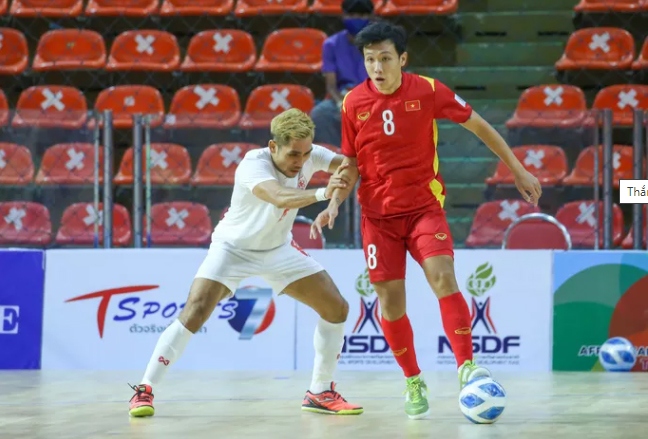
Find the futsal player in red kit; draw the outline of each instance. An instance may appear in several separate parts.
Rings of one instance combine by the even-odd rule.
[[[470,312],[457,284],[454,268],[453,242],[444,211],[446,189],[439,170],[437,119],[447,119],[461,125],[481,139],[512,171],[518,189],[529,203],[537,205],[542,190],[538,180],[523,167],[499,133],[473,110],[470,105],[438,80],[401,71],[407,60],[406,46],[407,37],[403,28],[383,22],[376,22],[366,27],[356,36],[355,43],[362,51],[369,78],[346,94],[342,107],[342,152],[348,167],[340,172],[350,182],[347,188],[335,190],[327,209],[318,216],[311,230],[312,235],[319,233],[324,225],[332,227],[340,205],[348,196],[359,178],[358,198],[362,209],[361,229],[364,252],[371,282],[379,298],[382,315],[381,323],[385,337],[406,378],[405,412],[412,419],[424,418],[428,413],[427,389],[417,362],[412,328],[406,312],[405,279],[407,250],[421,267],[439,302],[443,326],[457,361],[460,388],[473,378],[491,375],[488,370],[474,363]]]

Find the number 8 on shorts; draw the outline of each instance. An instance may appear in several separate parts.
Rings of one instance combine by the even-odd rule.
[[[368,269],[372,270],[376,268],[377,264],[377,260],[376,253],[377,250],[375,245],[370,243],[367,247],[367,263]]]

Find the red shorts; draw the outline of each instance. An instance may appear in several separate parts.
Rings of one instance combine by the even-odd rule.
[[[371,219],[363,216],[361,225],[364,251],[371,283],[393,280],[405,279],[406,265],[406,254],[408,250],[413,257],[420,265],[426,259],[433,256],[444,255],[454,257],[453,242],[444,211],[427,211],[419,213],[398,217],[383,219]]]

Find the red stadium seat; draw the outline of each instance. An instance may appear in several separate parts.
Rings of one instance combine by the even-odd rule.
[[[512,148],[515,155],[527,170],[535,175],[542,186],[554,186],[559,184],[567,174],[567,159],[564,151],[561,147],[549,145],[525,145]],[[503,184],[512,186],[515,182],[514,176],[503,161],[499,161],[497,167],[493,176],[486,179],[486,183],[492,185]]]
[[[199,84],[184,87],[176,92],[171,103],[169,113],[165,118],[165,128],[188,128],[192,127],[222,129],[228,129],[237,126],[241,115],[241,107],[237,91],[230,86],[218,84]]]
[[[52,228],[49,210],[43,205],[35,202],[17,201],[0,202],[0,244],[43,246],[51,242]]]
[[[538,212],[524,215],[510,225],[507,229],[502,246],[503,249],[558,249],[567,250],[571,249],[571,240],[568,232],[564,226],[557,221],[554,217],[544,213],[536,213]]]
[[[501,246],[506,228],[516,219],[525,214],[535,212],[540,212],[538,208],[520,199],[506,199],[486,202],[479,206],[475,214],[469,235],[464,244],[468,247]]]
[[[255,71],[274,72],[281,72],[285,71],[303,73],[311,73],[320,72],[322,65],[322,47],[327,35],[321,30],[309,28],[285,28],[274,31],[268,35],[265,41],[258,61],[255,66]]]
[[[151,184],[160,185],[179,185],[189,183],[191,176],[191,162],[189,154],[186,148],[180,145],[169,143],[151,143]],[[118,172],[114,179],[115,185],[128,185],[133,184],[134,179],[133,172],[133,149],[131,146],[125,153]],[[146,151],[143,147],[142,167],[143,165],[142,176],[144,182],[146,177]]]
[[[202,246],[210,244],[213,228],[208,209],[204,204],[177,201],[173,202],[153,204],[151,211],[151,244],[156,245],[180,245]],[[146,233],[146,225],[144,228]]]
[[[384,6],[380,11],[380,15],[385,16],[408,15],[446,15],[455,13],[458,9],[458,0],[387,0]]]
[[[4,15],[7,13],[9,4],[9,0],[0,0],[0,15]]]
[[[342,7],[341,9],[342,0],[314,0],[313,4],[309,8],[309,12],[317,14],[328,15],[342,15]],[[381,11],[385,0],[374,0],[374,13],[378,15]]]
[[[632,65],[632,69],[639,70],[648,69],[648,36],[644,41],[640,52],[637,58]]]
[[[35,171],[31,153],[27,147],[12,143],[0,142],[0,185],[25,185],[31,183],[33,179]]]
[[[88,185],[94,183],[95,175],[95,159],[94,144],[88,143],[61,143],[52,146],[47,149],[43,156],[40,168],[35,178],[35,182],[40,185]],[[103,148],[100,146],[98,159],[99,167],[99,181],[103,183]]]
[[[211,145],[203,151],[197,165],[196,170],[191,182],[194,185],[212,185],[233,186],[234,182],[234,174],[237,166],[248,151],[259,148],[259,145],[244,143],[220,143]]]
[[[199,16],[203,15],[214,16],[226,16],[233,10],[234,4],[234,0],[164,0],[160,10],[160,15],[165,17],[174,16]]]
[[[13,16],[24,18],[42,17],[55,18],[76,17],[80,16],[83,10],[83,0],[14,0],[8,13]]]
[[[119,129],[128,128],[132,128],[133,124],[132,116],[137,113],[152,116],[151,125],[153,127],[158,126],[162,123],[164,115],[164,103],[161,93],[156,89],[150,86],[142,85],[120,85],[108,88],[101,91],[98,96],[95,103],[95,110],[102,112],[105,110],[112,110],[113,114],[113,126]]]
[[[313,221],[303,216],[298,215],[295,219],[292,230],[293,239],[292,244],[294,246],[299,250],[304,249],[324,249],[326,244],[325,238],[321,235],[318,234],[317,239],[310,239],[310,228]]]
[[[30,127],[80,129],[87,124],[87,105],[85,97],[79,89],[68,86],[49,85],[45,86],[32,86],[21,93],[16,106],[16,112],[11,125],[17,127]]]
[[[603,184],[603,165],[604,161],[603,154],[603,146],[596,147],[590,146],[581,151],[571,172],[563,181],[563,184],[569,186],[592,186],[594,183],[594,160],[595,148],[598,152],[599,178],[599,184]],[[619,179],[633,179],[633,146],[613,145],[613,184],[615,188],[619,188]]]
[[[103,245],[103,203],[99,203],[98,210],[98,214],[93,203],[75,203],[67,207],[62,215],[61,224],[55,238],[55,242],[60,245],[76,245],[81,246],[92,245],[95,239],[94,232],[95,223],[99,221],[98,230],[98,243]],[[126,246],[131,244],[132,236],[130,215],[128,210],[123,206],[119,204],[114,204],[112,220],[113,225],[112,242],[113,246]]]
[[[86,8],[85,15],[90,16],[111,16],[140,17],[145,17],[155,15],[159,9],[158,0],[89,0]]]
[[[560,208],[556,214],[556,219],[564,225],[570,233],[572,240],[572,246],[579,248],[593,248],[595,243],[595,238],[596,214],[594,201],[575,201],[566,203]],[[623,215],[621,210],[617,204],[613,204],[613,245],[618,246],[623,238]],[[599,245],[603,247],[603,202],[599,202]]]
[[[327,186],[330,178],[332,174],[322,171],[317,171],[312,177],[309,183],[309,186]],[[325,147],[333,152],[337,154],[341,154],[341,149],[335,146],[329,144],[319,143],[319,145]]]
[[[4,127],[8,125],[9,121],[9,109],[7,99],[5,93],[0,88],[0,127]]]
[[[280,2],[276,2],[271,0],[237,0],[237,1],[234,11],[235,16],[240,17],[247,17],[259,15],[282,15],[288,13],[308,13],[308,4],[307,0],[284,0]]]
[[[624,249],[633,249],[634,245],[634,226],[631,226],[629,231],[621,243],[621,247]],[[642,241],[641,248],[646,249],[647,240],[646,231],[647,215],[648,211],[644,208],[642,217],[643,221],[643,226]]]
[[[29,63],[29,52],[25,35],[21,31],[6,27],[0,28],[0,40],[2,43],[0,46],[0,74],[5,75],[16,75],[25,71]]]
[[[626,29],[607,27],[579,29],[571,34],[567,42],[563,55],[555,64],[556,70],[599,69],[629,69],[635,57],[635,46],[633,36]]]
[[[621,84],[609,86],[604,88],[597,93],[592,106],[594,110],[611,109],[613,113],[613,125],[618,126],[633,126],[634,109],[639,109],[648,110],[648,85]],[[589,126],[594,125],[594,120],[590,118],[585,123]]]
[[[587,105],[583,91],[578,87],[565,84],[559,85],[540,85],[531,87],[525,90],[520,97],[513,116],[506,123],[506,128],[534,127],[539,128],[556,127],[569,128],[581,126],[587,115]]]
[[[278,114],[290,108],[297,108],[307,113],[311,111],[314,106],[314,97],[312,92],[308,87],[292,84],[273,84],[259,86],[252,91],[247,101],[244,113],[241,118],[239,125],[242,129],[264,128],[269,127],[272,119]]]
[[[637,12],[643,10],[648,10],[648,3],[644,0],[582,0],[573,8],[577,12],[599,13],[602,12]]]
[[[109,71],[160,71],[169,72],[177,69],[180,64],[180,51],[176,37],[169,32],[157,30],[129,30],[118,35],[112,45],[105,69]]]
[[[91,30],[75,29],[60,29],[46,32],[39,40],[32,66],[33,71],[63,70],[100,69],[106,65],[106,50],[104,40],[100,33]]]
[[[252,69],[256,60],[256,49],[252,35],[242,30],[228,29],[203,31],[197,34],[190,40],[185,58],[179,69],[188,72],[206,71],[211,72],[245,72]]]

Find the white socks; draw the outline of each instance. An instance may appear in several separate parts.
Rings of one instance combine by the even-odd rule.
[[[315,355],[312,380],[311,385],[309,389],[311,393],[317,394],[331,389],[331,383],[333,380],[333,376],[344,341],[344,323],[330,323],[320,318],[314,334],[314,341]]]
[[[193,333],[188,330],[177,318],[161,335],[157,343],[149,362],[143,378],[140,384],[154,385],[160,382],[169,367],[180,357]]]

